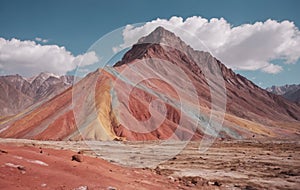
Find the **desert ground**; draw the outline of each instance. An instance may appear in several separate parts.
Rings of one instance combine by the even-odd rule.
[[[199,152],[199,142],[166,142],[162,143],[157,141],[147,142],[139,142],[93,141],[89,142],[79,141],[40,141],[17,139],[0,139],[0,189],[75,189],[79,190],[90,189],[103,189],[107,190],[120,189],[241,189],[245,190],[258,189],[300,189],[300,142],[296,140],[221,140],[215,141],[213,145],[203,152]]]

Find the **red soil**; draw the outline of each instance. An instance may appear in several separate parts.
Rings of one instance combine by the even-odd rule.
[[[67,150],[59,150],[44,148],[33,146],[26,146],[6,145],[0,144],[0,189],[74,189],[85,186],[89,189],[149,189],[176,189],[180,187],[180,183],[171,181],[166,177],[149,170],[126,168],[112,164],[99,158],[94,158],[86,156]],[[84,157],[82,162],[72,161],[71,159],[73,154],[77,154]]]

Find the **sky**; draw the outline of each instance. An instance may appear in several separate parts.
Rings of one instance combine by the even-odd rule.
[[[207,45],[211,52],[227,66],[233,68],[235,72],[242,74],[261,87],[267,87],[273,85],[300,83],[299,73],[300,69],[299,59],[300,55],[300,14],[298,9],[300,1],[294,0],[259,0],[247,1],[240,0],[176,1],[158,1],[154,0],[148,1],[137,0],[127,1],[66,0],[62,1],[54,0],[29,0],[25,1],[9,0],[0,0],[0,74],[14,74],[18,73],[25,76],[33,75],[44,70],[58,74],[68,74],[78,66],[88,66],[105,58],[87,50],[99,39],[112,31],[130,24],[143,23],[140,27],[126,28],[119,29],[115,34],[120,34],[119,38],[109,38],[114,40],[113,46],[125,48],[133,44],[132,38],[136,39],[150,32],[155,27],[159,25],[168,25],[170,30],[182,38],[194,48],[198,48],[191,38],[185,37],[179,30],[190,30]],[[110,52],[112,47],[107,46]]]

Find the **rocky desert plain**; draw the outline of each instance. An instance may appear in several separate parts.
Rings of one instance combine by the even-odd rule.
[[[101,189],[105,190],[122,189],[239,189],[247,190],[262,189],[298,189],[300,182],[300,144],[298,140],[239,140],[217,141],[204,154],[198,151],[199,142],[191,142],[176,156],[153,167],[146,167],[144,163],[168,156],[168,150],[177,148],[179,142],[171,142],[157,150],[161,154],[142,154],[138,151],[124,150],[123,146],[118,145],[123,142],[96,142],[100,149],[92,150],[82,141],[59,141],[61,142],[27,140],[1,139],[0,182],[0,189],[72,189],[76,190],[89,189]],[[145,142],[128,142],[135,147],[143,146]],[[151,145],[159,142],[146,142]]]

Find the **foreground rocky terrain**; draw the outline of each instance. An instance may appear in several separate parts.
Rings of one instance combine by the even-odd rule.
[[[104,160],[87,156],[68,150],[59,150],[65,148],[55,149],[48,148],[38,142],[25,142],[19,141],[16,143],[6,143],[1,140],[0,151],[0,189],[7,189],[11,190],[16,189],[28,190],[35,189],[62,189],[71,190],[69,189],[80,190],[95,189],[99,190],[136,189],[165,189],[169,188],[173,189],[177,189],[181,186],[179,182],[172,182],[165,176],[159,175],[152,171],[147,170],[121,167],[110,163]],[[54,145],[57,143],[49,143]],[[68,148],[72,147],[69,144]]]
[[[89,146],[85,142],[63,141],[59,142],[6,139],[0,139],[0,188],[19,189],[108,189],[225,189],[241,189],[245,190],[258,189],[297,189],[300,184],[300,144],[298,140],[286,140],[258,139],[238,141],[217,141],[205,152],[198,152],[199,142],[191,142],[177,155],[170,157],[169,150],[181,147],[181,142],[172,142],[159,146],[160,142],[156,141],[148,142],[127,142],[124,149],[125,142],[90,142]],[[153,144],[157,149],[155,154],[142,154],[137,150]],[[72,161],[73,154],[79,156],[79,161]],[[150,165],[161,158],[159,165]]]

